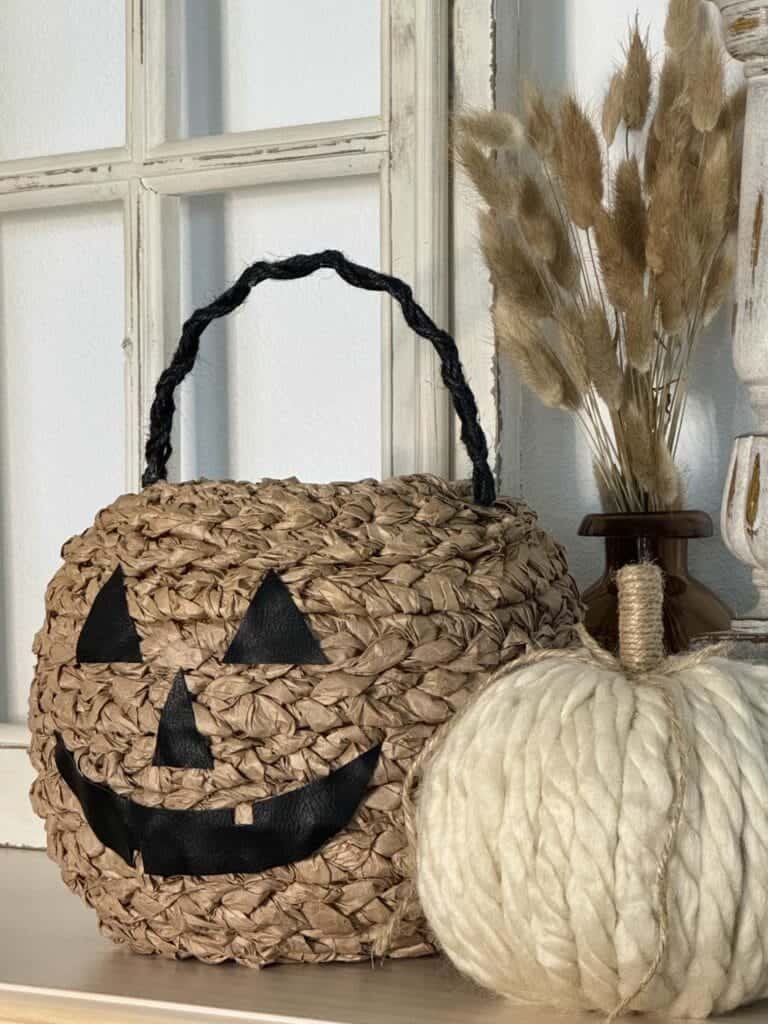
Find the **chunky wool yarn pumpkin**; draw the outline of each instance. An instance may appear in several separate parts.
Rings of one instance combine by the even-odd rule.
[[[401,283],[350,264],[335,252],[252,266],[232,289],[188,320],[175,357],[157,385],[143,491],[120,497],[63,548],[63,564],[48,587],[45,624],[36,639],[37,667],[30,704],[35,809],[46,821],[49,854],[59,863],[65,882],[95,909],[106,934],[142,953],[259,965],[277,961],[355,960],[367,957],[409,880],[401,796],[403,776],[429,738],[499,666],[514,659],[527,643],[566,645],[579,605],[561,549],[540,528],[523,502],[495,500],[481,431],[452,341],[432,324]],[[205,323],[240,304],[259,279],[302,276],[323,265],[368,288],[393,292],[415,329],[437,343],[476,469],[473,488],[426,476],[322,485],[285,481],[166,483],[174,389],[192,365]],[[429,953],[433,948],[420,911],[403,920],[390,949],[396,957]]]
[[[438,943],[458,966],[480,984],[515,1000],[571,1009],[655,1011],[692,1019],[723,1012],[768,994],[768,666],[742,664],[705,653],[662,660],[661,582],[655,566],[626,567],[619,576],[622,646],[622,663],[594,646],[582,651],[540,654],[506,670],[449,727],[425,770],[418,801],[418,892]]]

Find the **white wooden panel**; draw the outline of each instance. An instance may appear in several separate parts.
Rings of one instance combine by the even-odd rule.
[[[33,665],[31,643],[42,622],[44,589],[59,562],[60,546],[69,536],[88,527],[99,509],[123,490],[124,417],[123,410],[124,262],[121,204],[111,204],[6,214],[0,220],[0,719],[23,720]]]
[[[461,167],[455,164],[452,195],[451,239],[454,274],[453,299],[453,329],[467,378],[476,398],[481,422],[487,438],[491,468],[496,471],[502,456],[499,446],[499,402],[496,352],[491,315],[493,292],[488,271],[484,264],[478,242],[475,194]],[[504,53],[505,60],[496,68],[494,58],[494,0],[455,0],[453,7],[453,39],[452,96],[454,109],[494,109],[500,87],[497,79],[512,77],[509,72],[516,67],[511,54]],[[454,476],[467,477],[471,476],[471,464],[460,441],[459,430],[454,428]],[[495,12],[500,26],[506,24],[507,8]]]
[[[200,359],[182,399],[181,477],[232,477],[257,480],[264,476],[296,476],[309,481],[379,476],[381,469],[381,299],[348,286],[328,270],[298,282],[266,282],[256,288],[242,310],[208,329],[203,340]],[[369,177],[279,184],[183,198],[181,224],[182,266],[182,310],[186,313],[211,299],[251,261],[337,247],[354,260],[376,267],[379,263],[379,178]]]
[[[268,0],[168,0],[166,7],[166,131],[168,139],[364,117],[380,113],[380,0],[340,0],[320,4],[313,0],[293,0],[285,5]]]
[[[520,0],[520,47],[521,77],[535,80],[551,93],[573,86],[593,111],[598,111],[605,86],[622,57],[626,33],[638,7],[637,0],[567,0]],[[582,515],[599,510],[600,504],[592,474],[590,454],[577,424],[571,416],[546,409],[526,391],[522,398],[520,472],[522,494],[538,512],[544,525],[567,546],[571,568],[581,586],[593,582],[602,564],[601,540],[576,537]],[[718,531],[720,503],[733,435],[748,431],[751,421],[745,392],[732,367],[729,316],[724,313],[711,325],[694,360],[691,396],[680,452],[689,507],[704,509],[712,516]],[[733,606],[743,608],[750,604],[749,572],[736,561],[718,538],[692,542],[690,549],[692,571]],[[663,28],[668,0],[648,0],[639,6],[642,29],[649,28],[651,53],[663,59]],[[512,472],[502,480],[505,491],[515,486]],[[508,381],[513,373],[502,359],[502,370]],[[505,423],[504,447],[512,442]]]
[[[9,844],[16,846],[32,848],[41,848],[45,846],[45,832],[43,822],[33,812],[28,795],[35,774],[26,750],[22,748],[7,748],[0,744],[0,827],[3,831],[0,835],[0,845]]]
[[[390,157],[388,231],[391,241],[391,273],[409,282],[417,300],[438,325],[447,327],[450,310],[449,270],[450,266],[449,169],[450,6],[442,0],[391,0],[391,22],[387,58],[390,75]],[[394,473],[431,472],[449,476],[451,468],[452,415],[440,372],[439,358],[431,346],[395,317],[392,323],[392,446],[388,457]]]
[[[0,161],[122,146],[125,141],[125,0],[2,0],[0,7]]]

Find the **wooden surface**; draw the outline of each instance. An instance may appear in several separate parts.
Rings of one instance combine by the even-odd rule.
[[[41,852],[0,849],[0,1024],[127,1024],[134,1021],[144,1024],[200,1024],[213,1021],[271,1024],[543,1024],[554,1019],[550,1011],[512,1006],[477,989],[457,975],[445,961],[437,957],[383,964],[275,966],[259,972],[234,965],[213,967],[190,961],[179,962],[136,956],[100,937],[94,914],[65,888],[55,867]],[[754,1024],[768,1024],[768,1002],[720,1019]],[[599,1015],[555,1015],[564,1024],[599,1024]]]
[[[119,1024],[125,1021],[159,1022],[256,1021],[266,1024],[431,1024],[493,1024],[511,1019],[506,1005],[465,983],[443,960],[437,958],[392,962],[374,968],[370,964],[277,966],[258,972],[231,964],[213,967],[190,961],[179,962],[136,956],[100,936],[94,913],[65,888],[56,866],[41,852],[0,849],[0,1021]]]

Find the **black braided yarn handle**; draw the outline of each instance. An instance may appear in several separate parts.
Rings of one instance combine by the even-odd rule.
[[[410,287],[399,279],[351,262],[339,251],[327,250],[319,253],[298,255],[278,261],[259,261],[247,268],[234,284],[208,305],[195,311],[184,324],[180,340],[170,363],[159,378],[150,414],[150,429],[145,451],[147,464],[141,481],[145,487],[167,477],[167,464],[172,452],[171,433],[175,408],[174,391],[193,368],[198,352],[201,335],[210,322],[233,311],[245,301],[253,287],[266,279],[287,280],[300,279],[322,268],[333,269],[346,283],[367,290],[388,292],[399,304],[407,323],[417,334],[430,341],[440,357],[442,379],[450,394],[461,423],[461,439],[473,464],[473,491],[476,504],[488,506],[495,501],[495,484],[488,462],[487,442],[478,418],[478,411],[474,396],[466,381],[455,342],[451,336],[439,328],[415,301]]]

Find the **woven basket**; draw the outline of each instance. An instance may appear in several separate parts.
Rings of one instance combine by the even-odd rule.
[[[522,502],[495,499],[484,439],[452,340],[414,303],[406,285],[327,252],[251,266],[228,292],[187,320],[175,357],[157,385],[142,493],[125,495],[97,515],[93,526],[63,546],[63,565],[47,588],[45,624],[36,639],[37,668],[30,701],[35,810],[46,820],[49,855],[60,864],[65,883],[95,908],[105,933],[139,952],[259,966],[273,962],[366,959],[408,882],[408,857],[401,810],[401,784],[409,765],[431,735],[499,665],[513,660],[529,642],[550,646],[567,645],[580,606],[561,551]],[[192,367],[206,323],[238,306],[261,279],[299,277],[328,266],[351,284],[393,294],[413,329],[436,345],[474,467],[473,489],[427,475],[318,486],[287,481],[166,483],[174,389]],[[391,940],[393,956],[421,955],[433,951],[421,913],[414,907]]]

